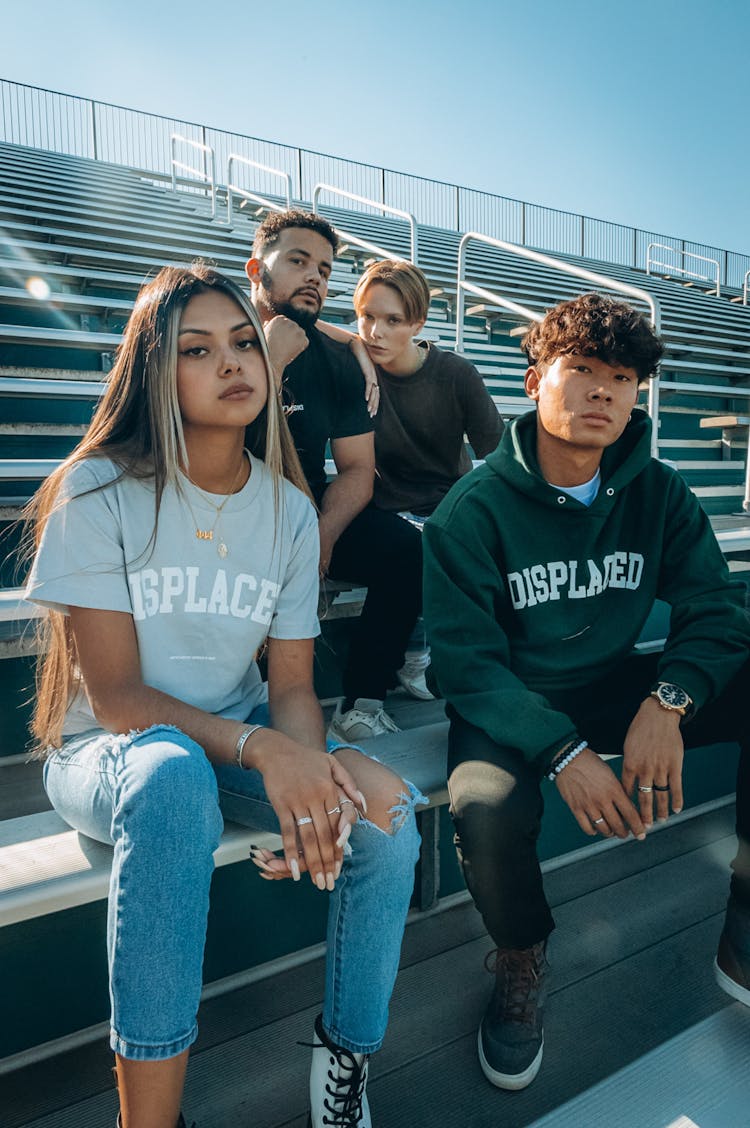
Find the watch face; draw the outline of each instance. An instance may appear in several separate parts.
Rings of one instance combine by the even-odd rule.
[[[669,683],[663,683],[658,686],[657,694],[660,700],[669,707],[675,709],[682,709],[687,707],[690,703],[690,699],[687,693],[679,686]]]

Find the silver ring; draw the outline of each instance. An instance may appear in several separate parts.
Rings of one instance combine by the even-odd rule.
[[[313,823],[313,818],[309,816],[305,816],[296,820],[297,826],[301,826]]]
[[[354,801],[349,798],[343,798],[339,800],[340,806],[347,804],[349,804],[354,805]]]
[[[342,810],[340,806],[336,806],[332,809],[326,812],[328,816],[338,813]]]
[[[602,823],[606,821],[604,817],[605,816],[602,816],[598,818],[593,820],[593,824],[596,825]]]
[[[638,790],[643,793],[650,793],[654,790],[652,786],[647,786],[639,785]]]

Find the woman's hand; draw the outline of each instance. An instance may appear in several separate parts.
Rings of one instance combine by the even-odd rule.
[[[353,336],[349,344],[358,362],[363,374],[365,382],[365,396],[368,412],[372,419],[377,413],[380,400],[380,390],[377,371],[360,336]]]
[[[254,858],[266,877],[298,879],[306,869],[319,890],[332,890],[341,870],[344,847],[359,810],[364,810],[364,800],[352,776],[334,757],[304,746],[276,731],[265,729],[254,750],[253,765],[261,772],[268,797],[279,820],[284,850],[284,858]]]

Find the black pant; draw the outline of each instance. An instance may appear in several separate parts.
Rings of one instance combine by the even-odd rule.
[[[339,538],[333,550],[329,571],[330,578],[357,582],[367,586],[368,591],[362,612],[354,628],[347,664],[343,676],[343,688],[346,699],[362,697],[383,700],[388,690],[396,685],[396,672],[403,664],[407,644],[421,610],[422,600],[422,548],[420,531],[398,515],[368,505],[350,524]]]
[[[526,948],[549,936],[555,925],[546,899],[536,848],[544,806],[540,785],[543,771],[525,761],[516,749],[497,745],[481,730],[466,722],[448,705],[450,724],[448,764],[451,811],[455,826],[458,857],[467,886],[496,945],[503,948]],[[733,863],[732,894],[750,908],[750,726],[747,715],[750,704],[750,666],[748,662],[716,701],[702,709],[681,729],[686,749],[724,742],[740,743],[741,753],[737,782],[737,829],[740,849]],[[582,737],[599,753],[621,754],[626,731],[656,678],[657,656],[637,656],[627,659],[619,670],[603,681],[563,695],[551,702],[572,717]]]

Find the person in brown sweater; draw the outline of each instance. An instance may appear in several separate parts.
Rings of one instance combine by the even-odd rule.
[[[358,339],[338,328],[322,324],[320,328],[341,340],[362,342],[376,370],[381,406],[374,419],[376,469],[373,502],[380,509],[393,512],[420,527],[459,478],[473,468],[465,443],[467,436],[476,457],[482,459],[497,447],[503,428],[502,420],[476,368],[468,360],[418,339],[427,318],[430,301],[429,283],[420,269],[406,261],[384,260],[372,263],[361,276],[352,298],[358,321]],[[411,641],[402,675],[408,679],[413,696],[417,686],[423,689],[419,696],[431,697],[423,678],[429,655],[422,645],[416,652]]]

